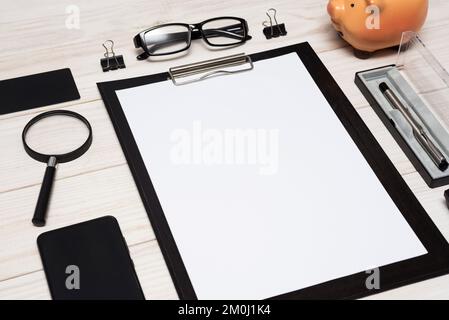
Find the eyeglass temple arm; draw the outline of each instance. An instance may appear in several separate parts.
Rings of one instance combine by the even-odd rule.
[[[236,33],[223,30],[215,29],[210,29],[206,31],[204,31],[207,38],[224,37],[239,40],[248,40],[252,39],[252,37],[248,35],[245,37]]]
[[[233,25],[227,26],[220,28],[202,30],[206,37],[226,37],[239,40],[242,40],[243,36],[239,34],[243,32],[247,33],[247,28],[242,28],[242,24],[237,24]],[[253,38],[247,34],[246,35],[245,40],[249,40]]]

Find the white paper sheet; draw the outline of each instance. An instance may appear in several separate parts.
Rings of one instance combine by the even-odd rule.
[[[276,58],[257,62],[253,71],[236,75],[220,77],[176,88],[170,81],[116,91],[139,148],[197,295],[199,299],[258,299],[270,297],[428,253],[384,189],[295,53]]]

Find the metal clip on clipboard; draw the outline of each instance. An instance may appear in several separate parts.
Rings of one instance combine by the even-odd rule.
[[[213,77],[223,75],[229,75],[252,70],[254,66],[250,56],[249,56],[242,53],[233,55],[194,63],[184,65],[170,68],[169,70],[169,74],[172,81],[176,86],[183,85],[204,80]]]

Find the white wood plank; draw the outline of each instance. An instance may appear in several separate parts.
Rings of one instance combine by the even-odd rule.
[[[130,247],[130,253],[134,263],[136,271],[146,299],[150,300],[169,299],[177,299],[177,294],[159,248],[156,241],[150,241]],[[46,300],[51,298],[46,280],[44,271],[40,269],[36,271],[25,275],[0,282],[0,300],[10,300],[19,299]]]
[[[150,225],[137,191],[96,87],[95,82],[144,75],[164,71],[170,66],[238,52],[252,53],[303,41],[310,42],[365,121],[446,238],[449,234],[449,213],[445,207],[441,188],[432,190],[426,186],[353,83],[354,72],[394,62],[394,50],[385,50],[368,61],[355,59],[348,45],[337,38],[330,24],[325,8],[327,0],[282,0],[266,3],[256,0],[242,1],[170,0],[159,1],[131,0],[125,3],[115,0],[19,0],[4,3],[0,12],[2,49],[0,56],[1,79],[66,67],[71,68],[82,96],[81,100],[48,107],[0,116],[0,199],[2,219],[0,226],[0,242],[6,244],[0,248],[0,285],[0,299],[15,298],[50,298],[35,243],[36,236],[41,232],[108,214],[116,216],[129,243],[138,274],[147,298],[177,298],[159,251],[156,247]],[[42,111],[64,107],[84,114],[94,125],[94,143],[91,150],[79,160],[60,166],[50,209],[51,226],[41,229],[32,227],[29,221],[32,215],[43,170],[42,166],[27,157],[18,140],[23,126],[32,115]],[[193,45],[189,54],[180,59],[161,62],[139,62],[135,60],[136,51],[132,45],[132,37],[141,30],[154,24],[172,21],[196,22],[218,15],[237,15],[248,19],[254,39],[243,47],[217,52],[209,50],[199,42]],[[423,34],[427,44],[446,67],[449,63],[448,28],[449,1],[445,0],[432,0],[428,19]],[[449,277],[445,276],[385,293],[372,298],[447,298],[449,294]],[[116,42],[116,52],[125,56],[127,69],[106,73],[101,72],[99,61],[103,54],[102,42],[110,37]],[[264,11],[272,6],[278,9],[279,20],[286,23],[289,36],[268,41],[263,38],[261,22],[265,19]],[[77,4],[81,10],[81,30],[69,30],[65,28],[66,6]],[[448,109],[443,106],[436,111],[444,121],[449,121]]]
[[[90,149],[81,157],[71,162],[60,164],[57,171],[57,179],[65,178],[87,172],[91,172],[110,167],[125,164],[126,160],[120,146],[111,122],[102,101],[97,101],[67,108],[82,114],[91,124],[93,132],[93,142]],[[29,120],[39,113],[36,109],[34,112],[11,118],[0,120],[0,149],[3,155],[0,159],[0,193],[18,189],[28,186],[41,183],[46,164],[36,161],[28,156],[23,147],[21,135],[23,128]],[[57,138],[54,142],[57,148],[66,145],[66,139],[73,137],[70,135]],[[38,131],[31,136],[40,141],[41,131]],[[82,132],[74,137],[84,139],[85,135]],[[45,110],[56,109],[63,109],[54,106],[45,108]],[[41,143],[46,143],[44,139]],[[55,131],[56,134],[61,131]]]
[[[68,179],[63,179],[55,182],[52,197],[48,211],[47,226],[40,228],[35,227],[31,224],[31,220],[40,186],[36,185],[15,191],[0,194],[0,202],[2,206],[2,222],[0,226],[0,235],[2,243],[0,258],[0,280],[6,279],[35,271],[42,268],[37,248],[36,241],[38,235],[46,231],[107,215],[111,215],[117,218],[125,238],[129,245],[140,243],[154,239],[154,235],[148,218],[143,206],[136,187],[131,177],[129,169],[126,165],[120,166],[81,175]]]
[[[0,35],[0,42],[4,44],[0,61],[1,78],[14,77],[69,66],[74,74],[83,102],[101,98],[94,83],[120,78],[145,75],[165,71],[171,66],[229,54],[242,52],[251,53],[304,41],[311,41],[315,48],[319,51],[345,46],[344,42],[336,41],[335,33],[330,25],[326,10],[326,0],[286,1],[276,1],[266,4],[257,0],[251,0],[243,2],[235,0],[225,1],[192,1],[166,0],[159,2],[155,1],[137,0],[129,1],[125,5],[118,1],[59,0],[48,1],[54,5],[34,10],[39,5],[33,4],[32,14],[23,15],[23,6],[30,6],[29,1],[23,0],[8,5],[7,11],[9,17],[6,31]],[[178,59],[155,62],[135,60],[137,51],[132,44],[133,36],[144,29],[156,24],[174,21],[193,23],[202,21],[213,16],[223,15],[244,16],[248,21],[254,38],[244,46],[223,51],[211,50],[200,41],[196,41],[187,55]],[[279,18],[289,26],[289,33],[288,37],[266,41],[262,33],[262,22],[266,19],[265,12],[271,6],[278,8]],[[98,62],[103,56],[104,50],[101,44],[107,39],[113,39],[116,44],[115,49],[117,53],[124,55],[127,68],[119,71],[103,73]],[[81,26],[79,30],[65,28],[66,7],[74,4],[79,5]],[[21,41],[15,41],[19,33]],[[21,43],[28,43],[25,47]]]

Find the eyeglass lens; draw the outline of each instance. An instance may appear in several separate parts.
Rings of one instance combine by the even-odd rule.
[[[166,26],[162,26],[158,28],[146,32],[144,36],[145,44],[147,48],[150,55],[163,55],[173,53],[184,50],[189,46],[190,40],[190,30],[187,26],[183,25],[170,25]]]

